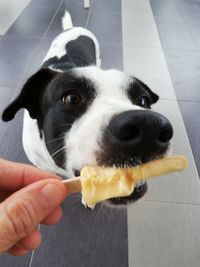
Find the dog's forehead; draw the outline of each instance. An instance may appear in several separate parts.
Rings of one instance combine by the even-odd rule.
[[[97,94],[102,94],[106,93],[108,96],[108,94],[113,95],[113,93],[121,92],[125,92],[127,88],[130,83],[134,82],[134,78],[120,71],[112,69],[108,70],[104,70],[97,67],[86,67],[82,68],[77,68],[75,71],[76,76],[81,77],[83,77],[89,80],[94,84]]]

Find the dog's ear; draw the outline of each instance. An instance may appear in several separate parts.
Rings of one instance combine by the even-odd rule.
[[[28,110],[31,117],[31,118],[36,119],[40,111],[39,103],[40,101],[39,100],[45,88],[55,76],[56,74],[57,73],[49,69],[45,68],[46,69],[41,69],[27,80],[27,81],[23,87],[20,94],[19,95],[4,111],[2,115],[3,122],[4,121],[8,121],[12,120],[17,112],[22,108],[24,108]]]
[[[153,104],[157,102],[159,98],[159,96],[152,91],[148,86],[138,79],[136,79],[137,86],[143,87],[142,88],[146,91],[147,91],[151,98],[151,104]]]

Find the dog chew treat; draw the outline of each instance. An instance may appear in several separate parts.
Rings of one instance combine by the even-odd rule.
[[[135,167],[127,168],[110,168],[112,167],[105,168],[97,166],[93,167],[89,166],[84,167],[81,172],[81,176],[76,178],[63,181],[67,185],[68,193],[73,193],[82,191],[82,200],[86,205],[90,207],[101,201],[111,198],[116,197],[121,197],[130,195],[133,191],[136,183],[140,181],[148,178],[162,175],[170,172],[181,171],[186,167],[188,163],[187,159],[183,156],[172,156],[152,161],[148,163],[139,165]]]

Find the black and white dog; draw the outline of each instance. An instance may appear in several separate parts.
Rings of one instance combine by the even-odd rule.
[[[167,118],[151,110],[151,105],[158,101],[158,96],[154,93],[142,82],[136,78],[116,70],[101,70],[100,65],[100,55],[98,42],[94,35],[86,29],[72,26],[70,15],[66,12],[62,20],[64,31],[55,38],[45,58],[42,66],[38,72],[28,79],[19,95],[5,110],[2,117],[4,121],[12,120],[19,109],[25,108],[23,132],[23,143],[24,149],[30,161],[40,168],[48,170],[70,178],[79,175],[81,168],[86,165],[121,166],[134,166],[164,156],[167,152],[173,132],[172,127]],[[111,199],[111,203],[120,205],[132,202],[143,196],[147,189],[147,184],[144,182],[137,185],[131,196]]]

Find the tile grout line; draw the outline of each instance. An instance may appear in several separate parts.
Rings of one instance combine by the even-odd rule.
[[[169,101],[178,102],[194,103],[200,103],[200,99],[199,101],[197,100],[188,100],[179,98],[175,99],[169,98],[164,98],[160,97],[159,100]]]
[[[184,129],[184,139],[187,139],[188,143],[187,149],[189,154],[188,156],[191,157],[192,164],[191,169],[192,171],[194,168],[194,174],[195,174],[193,178],[197,179],[196,166],[192,150],[189,141],[183,118],[179,105],[179,99],[177,99],[175,92],[174,86],[169,70],[164,52],[164,48],[159,37],[159,33],[158,30],[153,13],[149,0],[146,0],[142,3],[145,4],[145,9],[149,11],[152,19],[151,23],[155,25],[155,32],[157,36],[158,34],[158,40],[160,45],[158,47],[161,52],[162,52],[166,66],[166,74],[168,75],[169,83],[173,90],[175,95],[175,99],[170,100],[177,104],[177,107],[181,115],[177,114],[177,119],[183,120],[182,121]],[[132,211],[134,214],[134,208],[129,207],[127,214],[128,237],[128,258],[129,266],[134,266],[135,262],[135,256],[134,243],[135,243],[133,238],[129,235],[130,231],[129,227],[131,227],[132,223],[132,215],[131,217]],[[146,200],[143,202],[148,203],[159,203],[163,205],[178,205],[178,204],[183,206],[186,205],[200,206],[200,204],[196,203],[183,203],[184,202],[179,203],[167,201],[160,201]],[[123,18],[125,18],[127,9],[128,8],[127,1],[121,1],[123,5],[122,10],[122,30],[126,29],[125,26]],[[126,35],[122,34],[123,40],[122,39],[123,43],[122,42],[123,48],[123,52],[125,52],[126,47],[128,50],[128,46],[126,44],[125,36]],[[126,59],[124,56],[124,66],[126,70]],[[128,71],[130,71],[131,65],[128,69]],[[168,99],[160,98],[162,100],[166,100]],[[131,47],[135,47],[137,46],[133,46]],[[134,16],[134,14],[131,15]],[[134,32],[131,33],[134,34]],[[150,48],[152,47],[147,47]],[[167,91],[167,86],[166,89]],[[187,198],[186,201],[187,202]]]
[[[151,200],[145,199],[147,200],[141,200],[141,204],[142,202],[145,203],[154,203],[164,205],[162,204],[166,205],[164,204],[169,205],[184,206],[199,206],[200,208],[200,204],[196,203],[191,203],[177,202],[163,201]]]
[[[31,267],[33,262],[33,258],[35,253],[35,250],[33,250],[31,254],[31,256],[28,267]],[[38,232],[40,229],[40,223],[37,228]]]
[[[4,87],[15,88],[15,86],[10,85],[0,84],[0,87]]]
[[[162,47],[153,45],[149,46],[148,44],[148,46],[144,45],[139,45],[128,43],[124,43],[124,46],[127,47],[137,47],[155,49],[153,48],[158,49],[162,49],[162,50],[164,49],[171,50],[191,52],[200,52],[200,48],[193,49],[179,48],[181,49],[177,48],[170,47],[163,45],[162,46]]]
[[[48,26],[44,34],[35,50],[35,52],[30,62],[27,66],[26,71],[25,69],[24,74],[22,78],[19,83],[19,86],[22,81],[24,76],[25,76],[26,72],[28,69],[33,59],[35,54],[36,54],[36,52],[40,46],[46,35],[54,20],[56,16],[57,15],[60,8],[64,0],[61,0],[61,1],[56,10],[53,17],[52,18],[49,25]],[[35,252],[35,249],[31,254],[31,256],[28,267],[32,267],[33,260]],[[40,229],[40,225],[38,225],[38,232]],[[14,94],[16,92],[15,90]]]
[[[197,160],[195,157],[194,152],[192,146],[191,139],[188,133],[185,122],[185,118],[183,114],[182,115],[182,110],[180,104],[183,103],[191,103],[195,104],[200,103],[200,101],[196,100],[188,100],[179,98],[176,93],[175,86],[175,85],[179,85],[185,82],[192,81],[199,79],[199,76],[192,79],[187,79],[182,81],[176,82],[174,82],[172,78],[171,79],[172,85],[173,88],[175,93],[178,107],[180,111],[180,113],[184,122],[184,125],[188,140],[190,146],[191,152],[193,159],[195,165],[197,170],[197,173],[200,179],[200,172],[197,166]],[[169,52],[170,50],[174,51],[178,51],[194,53],[199,53],[200,51],[199,43],[198,42],[191,29],[191,25],[189,26],[188,24],[187,30],[190,31],[190,36],[192,40],[198,48],[192,49],[188,49],[180,48],[182,49],[173,48],[169,48],[162,44],[162,40],[160,40],[161,44],[161,48],[163,48],[163,53],[167,64],[167,59],[166,54],[167,49]],[[177,1],[175,1],[175,7],[181,19],[183,20],[185,26],[186,25],[187,27],[187,22],[184,16],[180,10],[178,8]],[[152,7],[150,3],[151,10],[152,8],[152,13],[154,17],[155,23],[156,24],[155,16],[154,16]],[[170,70],[169,72],[170,78],[171,76]],[[160,37],[158,29],[157,27],[158,34]],[[167,65],[168,69],[169,71],[169,69],[168,64]],[[149,4],[150,2],[150,0],[149,0]]]
[[[187,29],[191,31],[190,32],[192,39],[196,42],[194,43],[198,46],[196,47],[199,47],[199,44],[197,40],[192,31],[191,26],[187,25],[187,22],[182,14],[179,10],[177,5],[177,1],[175,1],[175,3],[176,9],[179,14],[181,18],[184,22],[184,24],[189,28]],[[189,50],[192,51],[194,50]]]
[[[161,40],[160,37],[159,32],[157,27],[156,22],[150,2],[150,0],[148,0],[154,19],[157,30],[161,45],[161,49],[163,50],[163,54],[166,62],[167,67],[171,81],[172,87],[174,91],[176,98],[174,101],[176,101],[184,124],[185,131],[187,135],[188,141],[190,146],[191,152],[193,158],[194,164],[196,168],[198,176],[200,176],[199,170],[198,170],[196,161],[192,147],[191,141],[190,139],[186,128],[185,119],[182,113],[181,106],[180,108],[180,103],[184,103],[182,102],[189,103],[200,103],[200,101],[187,100],[183,99],[179,99],[176,93],[176,91],[174,87],[175,85],[180,84],[186,81],[194,80],[195,79],[191,79],[183,81],[177,82],[173,82],[167,61],[165,53],[166,50],[180,51],[189,52],[193,52],[195,53],[200,52],[199,49],[184,49],[168,48],[163,45]],[[178,13],[179,13],[181,19],[186,23],[186,21],[178,9],[176,0],[175,2],[175,5]],[[198,48],[198,46],[199,46],[197,41],[195,37],[194,37],[192,33],[191,36]],[[188,31],[190,28],[189,26]]]
[[[55,12],[57,8],[58,7],[54,8],[43,6],[37,6],[31,5],[32,8],[36,8],[40,9],[38,8],[44,9],[55,10]]]
[[[27,72],[39,48],[46,35],[54,20],[64,0],[61,0],[61,1],[52,18],[42,37],[41,37],[39,42],[34,51],[29,63],[27,65],[23,73],[21,78],[17,84],[16,86],[17,88],[13,93],[13,95],[10,100],[11,102],[13,98],[13,97],[18,89],[18,88],[22,83]]]
[[[93,6],[93,4],[95,0],[93,0],[90,6],[87,19],[85,25],[86,30],[88,27],[89,21],[90,19]]]

